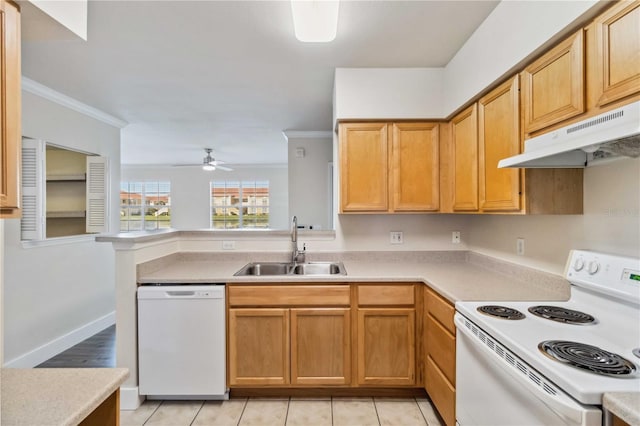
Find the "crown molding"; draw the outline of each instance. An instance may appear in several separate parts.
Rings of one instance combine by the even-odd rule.
[[[21,79],[22,90],[36,95],[63,106],[115,127],[123,128],[129,124],[127,122],[81,102],[75,99],[54,90],[42,84],[23,76]]]
[[[282,133],[284,136],[287,143],[289,139],[302,139],[323,138],[332,138],[334,134],[330,131],[308,131],[288,130],[284,130]]]

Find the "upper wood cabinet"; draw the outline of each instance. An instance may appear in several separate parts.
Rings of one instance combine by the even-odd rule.
[[[21,88],[20,49],[20,13],[18,7],[12,2],[0,0],[0,64],[0,77],[1,81],[0,88],[0,218],[11,218],[20,216],[20,172],[21,114]]]
[[[392,123],[392,144],[391,159],[392,181],[392,210],[411,212],[438,211],[439,207],[439,132],[438,123]]]
[[[341,213],[426,212],[439,210],[439,123],[410,122],[396,123],[372,122],[374,123],[341,123],[339,127],[341,200]]]
[[[388,196],[388,123],[342,123],[339,127],[340,176],[341,212],[385,212],[389,209]]]
[[[450,150],[451,184],[453,193],[452,210],[456,212],[472,212],[478,210],[478,132],[477,103],[473,105],[453,118],[450,124],[451,145]]]
[[[594,21],[595,31],[595,69],[593,69],[596,83],[593,89],[599,107],[640,92],[640,1],[633,2],[620,2],[603,13]]]
[[[584,50],[584,32],[582,29],[562,42],[525,68],[522,73],[522,81],[524,128],[526,133],[534,132],[585,112]]]
[[[519,94],[518,75],[502,84],[478,101],[479,131],[479,170],[480,210],[485,211],[519,211],[521,207],[520,201],[520,170],[511,168],[500,169],[497,167],[500,160],[520,153],[519,100]]]

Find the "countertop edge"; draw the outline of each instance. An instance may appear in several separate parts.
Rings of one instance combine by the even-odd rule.
[[[603,407],[616,416],[630,425],[636,425],[640,424],[640,392],[608,392],[603,394]]]

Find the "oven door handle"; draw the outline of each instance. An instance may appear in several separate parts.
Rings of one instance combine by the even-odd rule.
[[[582,425],[585,419],[583,417],[586,409],[557,388],[558,393],[554,395],[549,394],[539,386],[522,373],[517,367],[510,364],[502,358],[493,350],[483,343],[465,326],[463,317],[457,313],[454,320],[458,331],[464,334],[474,342],[474,346],[478,347],[494,361],[495,365],[499,367],[505,371],[522,386],[529,390],[550,408],[559,415],[567,419],[576,424]]]

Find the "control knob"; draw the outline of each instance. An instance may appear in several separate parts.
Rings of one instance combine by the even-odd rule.
[[[581,256],[574,261],[573,268],[576,271],[580,271],[584,268],[585,262],[584,264],[584,260]]]
[[[597,261],[590,261],[587,267],[587,272],[591,275],[593,275],[598,272],[600,266]]]

